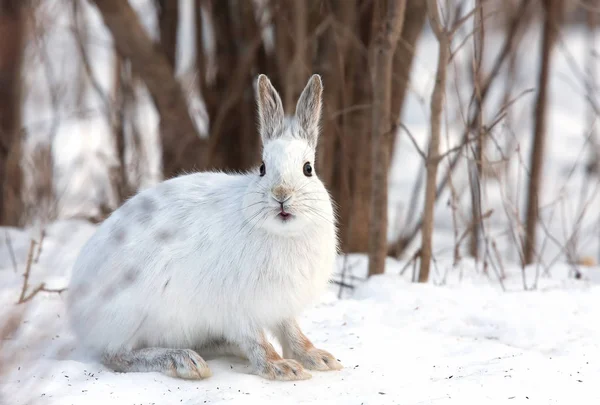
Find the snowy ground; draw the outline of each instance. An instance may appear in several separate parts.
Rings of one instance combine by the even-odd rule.
[[[600,399],[597,382],[600,377],[600,268],[586,268],[581,281],[568,278],[569,268],[557,265],[553,269],[553,278],[542,277],[536,291],[523,291],[518,268],[511,268],[504,282],[507,291],[503,292],[496,280],[478,272],[470,261],[465,261],[453,269],[449,263],[438,262],[439,272],[427,286],[409,283],[409,274],[398,275],[405,263],[389,260],[386,275],[359,282],[356,290],[339,301],[335,285],[319,305],[304,314],[300,322],[316,345],[331,351],[346,367],[340,372],[314,372],[311,380],[297,382],[272,382],[253,375],[247,363],[235,358],[208,358],[214,376],[204,381],[182,381],[155,373],[117,374],[83,358],[73,347],[72,337],[66,325],[62,297],[51,294],[39,294],[31,303],[20,333],[7,343],[3,356],[13,355],[9,373],[4,375],[0,392],[6,404],[193,404],[248,403],[273,404],[436,404],[475,401],[479,403],[596,404]],[[95,228],[83,222],[59,222],[49,227],[40,258],[32,273],[32,286],[44,279],[51,288],[65,285],[74,254]],[[22,277],[13,271],[6,251],[0,251],[1,308],[9,309],[17,298]],[[14,231],[10,233],[20,270],[24,265],[29,238],[25,232]],[[365,257],[349,256],[346,263],[355,277],[362,277],[366,266]]]

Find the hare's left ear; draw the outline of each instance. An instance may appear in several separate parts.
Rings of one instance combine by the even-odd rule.
[[[309,143],[315,147],[316,147],[319,133],[319,122],[321,117],[322,99],[323,85],[320,77],[318,74],[314,74],[309,80],[297,103],[295,115]]]

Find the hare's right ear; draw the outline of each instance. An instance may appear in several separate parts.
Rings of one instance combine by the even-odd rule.
[[[264,145],[269,140],[273,140],[282,127],[284,119],[284,112],[282,102],[279,95],[266,75],[260,74],[257,80],[257,100],[259,120],[259,130]]]

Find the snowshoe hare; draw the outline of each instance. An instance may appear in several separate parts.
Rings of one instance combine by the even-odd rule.
[[[112,369],[121,372],[160,372],[178,378],[199,379],[212,375],[208,365],[198,353],[209,347],[227,348],[246,357],[257,375],[273,380],[297,380],[309,378],[308,370],[337,370],[343,367],[329,352],[316,348],[300,329],[296,317],[324,291],[333,270],[338,246],[334,212],[328,192],[315,173],[314,165],[322,103],[322,83],[319,75],[311,76],[297,103],[295,116],[285,117],[280,97],[266,75],[257,78],[257,98],[263,162],[260,167],[243,174],[204,172],[179,176],[142,191],[125,203],[103,222],[81,251],[75,263],[67,301],[70,321],[76,336],[86,350]],[[283,358],[269,342],[265,332],[271,332],[282,345]]]

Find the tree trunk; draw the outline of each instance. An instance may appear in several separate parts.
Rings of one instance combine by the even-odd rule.
[[[394,57],[394,73],[392,81],[394,92],[392,93],[391,110],[392,114],[397,114],[397,119],[401,119],[403,114],[403,108],[409,86],[415,52],[417,47],[418,41],[422,34],[427,15],[427,10],[426,3],[422,0],[406,0],[405,16],[401,36]],[[390,242],[388,249],[388,254],[397,257],[403,248],[401,237],[400,239]],[[395,137],[391,137],[390,142],[391,153],[394,157],[395,147]]]
[[[369,72],[369,62],[366,50],[371,49],[374,38],[382,13],[376,12],[378,1],[360,1],[330,0],[321,2],[321,23],[328,18],[333,20],[332,26],[320,34],[315,57],[315,72],[323,74],[325,104],[319,148],[317,152],[317,171],[339,205],[338,213],[341,244],[343,252],[369,252],[369,235],[372,168],[371,142],[373,89]],[[387,85],[391,88],[391,113],[394,121],[400,115],[408,84],[415,46],[423,27],[425,16],[425,9],[419,0],[407,0],[402,36],[394,54],[391,82]],[[393,151],[394,137],[388,137],[390,151]]]
[[[308,14],[307,5],[311,4],[306,1],[291,1],[289,7],[293,17],[294,42],[293,45],[294,51],[291,60],[286,61],[288,68],[283,81],[285,84],[284,98],[283,102],[286,113],[290,114],[294,113],[297,101],[303,89],[306,82],[306,78],[312,73],[309,64],[307,35],[308,23]]]
[[[104,22],[111,33],[117,50],[121,56],[130,60],[133,71],[142,79],[148,88],[160,115],[160,128],[163,152],[163,170],[165,178],[172,177],[184,171],[191,171],[203,166],[206,161],[206,141],[199,136],[189,113],[187,103],[181,88],[174,76],[174,71],[166,56],[160,50],[156,48],[141,24],[136,14],[127,1],[119,0],[93,0],[103,16]]]
[[[349,194],[341,194],[338,201],[343,202],[340,229],[343,249],[347,252],[368,252],[369,248],[370,201],[371,195],[372,157],[371,153],[372,87],[369,71],[369,63],[368,56],[364,51],[372,48],[375,27],[378,27],[379,17],[373,0],[359,16],[357,20],[358,26],[356,30],[359,34],[363,48],[353,47],[348,59],[354,62],[349,68],[349,79],[347,83],[347,91],[352,101],[352,106],[356,106],[357,110],[348,114],[346,118],[348,122],[347,131],[343,135],[343,148],[345,153],[341,161],[342,169],[348,177],[348,189],[342,190]]]
[[[596,100],[595,89],[597,89],[597,56],[598,52],[595,38],[598,24],[598,17],[597,13],[593,8],[600,6],[600,1],[596,0],[587,0],[586,3],[590,8],[587,12],[586,20],[587,36],[586,40],[587,44],[586,63],[586,74],[588,81],[586,88],[586,96],[588,105],[587,112],[587,125],[586,132],[590,131],[589,135],[591,140],[589,157],[585,167],[587,174],[600,173],[600,139],[598,139],[598,131],[596,125],[597,114],[596,113]]]
[[[427,14],[426,3],[422,0],[405,0],[405,9],[401,35],[394,54],[392,83],[391,112],[396,119],[400,119],[402,115],[403,107],[410,81],[410,75],[412,71],[413,62],[418,41],[422,33]],[[393,136],[389,138],[393,155],[395,137]]]
[[[22,200],[21,196],[22,180],[21,151],[21,68],[23,56],[23,41],[25,33],[24,7],[19,0],[0,0],[0,177],[2,196],[0,200],[0,225],[7,226],[20,226],[22,215]]]
[[[443,105],[446,81],[447,66],[449,55],[449,35],[441,21],[436,0],[427,0],[427,9],[431,25],[439,44],[436,79],[431,99],[431,117],[430,121],[431,131],[428,154],[426,164],[427,168],[424,211],[422,230],[422,241],[420,267],[418,282],[428,282],[432,255],[432,242],[434,219],[434,208],[436,197],[436,188],[437,170],[439,163],[439,146],[440,142]]]
[[[476,0],[475,28],[475,32],[473,36],[474,42],[474,63],[473,80],[478,113],[476,119],[476,140],[473,155],[473,161],[469,162],[469,180],[471,191],[471,211],[472,231],[470,241],[470,254],[476,261],[479,256],[479,240],[482,227],[481,186],[483,170],[483,159],[484,137],[482,96],[481,98],[482,74],[481,70],[482,66],[484,39],[484,21],[482,0]]]
[[[119,205],[126,201],[136,191],[131,188],[128,176],[126,156],[125,121],[126,101],[125,88],[127,87],[124,82],[123,71],[124,68],[122,59],[119,55],[115,55],[113,94],[116,106],[118,109],[114,115],[113,132],[115,139],[115,145],[119,164],[113,175],[113,181],[116,191]]]
[[[349,96],[346,76],[350,67],[345,63],[348,59],[350,43],[345,27],[354,27],[356,23],[357,13],[356,7],[348,7],[341,1],[330,1],[328,12],[334,22],[323,34],[317,46],[315,70],[321,74],[324,85],[324,109],[318,148],[316,169],[320,179],[332,192],[334,197],[338,202],[342,194],[349,196],[348,186],[348,179],[342,167],[343,158],[345,151],[345,136],[350,129],[346,127],[347,119],[344,113],[353,103]]]
[[[374,61],[372,71],[373,101],[372,110],[372,175],[370,237],[369,246],[369,276],[384,273],[387,254],[388,202],[388,177],[392,142],[394,138],[393,129],[396,118],[391,113],[391,93],[392,71],[394,55],[403,24],[406,1],[402,0],[381,1],[381,6],[387,6],[374,47]]]
[[[541,190],[541,180],[545,147],[546,127],[546,115],[551,57],[557,31],[562,0],[544,0],[543,6],[544,14],[543,36],[541,50],[541,63],[538,78],[537,94],[534,113],[534,136],[530,159],[530,178],[528,188],[526,225],[524,247],[524,265],[530,264],[534,261],[536,254],[536,234],[539,215],[539,197]]]
[[[177,42],[179,15],[179,0],[157,0],[158,16],[160,35],[160,41],[161,47],[170,64],[175,72],[176,66]]]
[[[246,170],[260,161],[260,145],[256,124],[256,110],[254,92],[255,69],[265,71],[260,62],[265,60],[261,31],[255,13],[255,5],[251,2],[244,2],[234,5],[226,1],[213,0],[206,2],[206,11],[211,20],[217,47],[216,59],[217,71],[213,81],[201,80],[201,90],[210,119],[209,128],[209,151],[210,167],[228,170]],[[206,66],[201,65],[197,68],[203,73]],[[200,31],[199,38],[204,39]],[[200,62],[206,62],[203,57]]]

